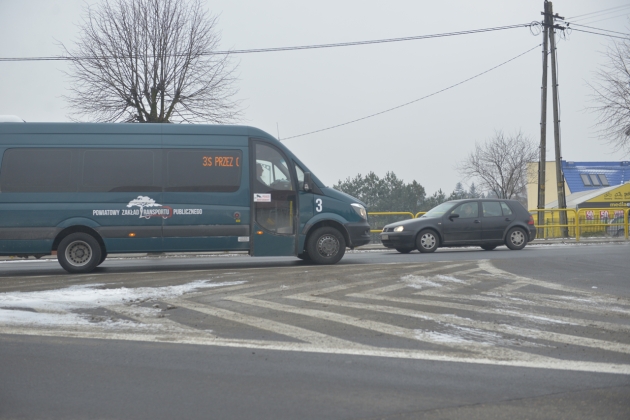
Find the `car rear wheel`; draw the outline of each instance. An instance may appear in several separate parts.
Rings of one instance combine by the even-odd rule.
[[[403,254],[407,254],[411,252],[414,249],[412,248],[396,248],[396,251]]]
[[[487,251],[489,251],[493,250],[498,246],[494,245],[481,245],[481,248]]]
[[[524,248],[527,243],[527,238],[526,234],[524,230],[520,228],[513,228],[508,231],[506,238],[506,246],[512,250],[519,250]]]
[[[422,253],[432,253],[438,248],[439,244],[439,239],[436,233],[432,230],[422,230],[418,235],[416,239],[416,246],[418,250]]]
[[[345,255],[346,243],[344,237],[338,230],[332,227],[323,226],[317,229],[310,235],[307,241],[307,253],[315,264],[324,264],[328,265],[337,263]]]
[[[69,235],[62,239],[58,247],[57,253],[58,261],[63,268],[70,273],[87,273],[92,271],[101,261],[103,251],[97,240],[92,236],[86,233],[78,232]]]

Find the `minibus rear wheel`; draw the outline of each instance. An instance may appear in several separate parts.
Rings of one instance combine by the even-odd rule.
[[[107,252],[103,251],[102,252],[102,253],[99,263],[96,265],[99,266],[104,262],[107,257]]]
[[[315,230],[309,237],[307,241],[307,252],[313,262],[317,264],[335,264],[345,255],[346,243],[342,234],[335,228],[327,226],[323,226]]]
[[[70,273],[87,273],[92,271],[101,261],[103,251],[97,240],[92,236],[86,233],[80,232],[75,232],[63,238],[59,244],[57,252],[58,261],[63,268]]]

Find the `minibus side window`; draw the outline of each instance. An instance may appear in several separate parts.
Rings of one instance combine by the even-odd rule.
[[[82,149],[83,159],[82,171],[83,175],[80,191],[87,192],[126,192],[161,191],[161,186],[155,170],[159,151],[151,149]]]
[[[165,191],[172,192],[235,192],[241,187],[242,162],[242,152],[238,150],[232,150],[206,149],[202,150],[190,149],[174,149],[166,151],[166,176]]]
[[[56,148],[16,148],[6,150],[3,157],[0,175],[0,189],[4,192],[76,192],[76,181],[73,175],[73,149]]]

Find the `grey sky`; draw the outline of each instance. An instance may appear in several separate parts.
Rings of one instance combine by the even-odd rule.
[[[302,51],[251,54],[234,56],[239,63],[239,96],[245,106],[243,123],[256,126],[276,136],[283,138],[335,125],[403,104],[459,82],[541,44],[542,36],[533,36],[527,28],[488,33],[377,45]],[[537,142],[539,138],[541,67],[541,47],[492,72],[446,92],[395,111],[350,125],[284,142],[329,186],[341,179],[373,171],[380,176],[391,170],[408,182],[416,179],[431,193],[441,187],[448,195],[460,178],[453,166],[474,147],[475,141],[485,141],[495,130],[522,131]],[[540,21],[543,0],[366,1],[312,1],[207,1],[208,11],[221,14],[222,48],[244,49],[340,42],[412,36]],[[604,59],[600,53],[611,42],[608,38],[574,31],[567,40],[558,44],[563,158],[570,160],[623,160],[595,137],[594,115],[585,110],[589,105],[587,82]],[[84,4],[99,0],[0,0],[0,57],[60,55],[56,40],[72,46]],[[67,67],[63,62],[1,62],[0,67],[0,114],[16,114],[28,121],[69,121],[63,99],[68,84],[61,71]],[[569,17],[627,4],[625,0],[556,0],[553,11]],[[591,25],[627,33],[628,19],[614,12],[577,23],[609,18]],[[553,160],[553,147],[548,148],[547,156]]]

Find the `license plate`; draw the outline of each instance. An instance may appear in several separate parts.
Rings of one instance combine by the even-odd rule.
[[[382,240],[388,240],[388,235],[386,234],[382,234],[381,237]]]

